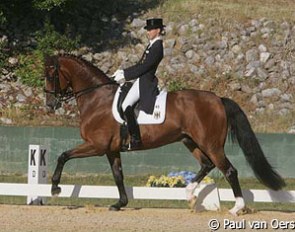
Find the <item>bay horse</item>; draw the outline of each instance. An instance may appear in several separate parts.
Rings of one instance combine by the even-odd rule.
[[[166,110],[167,114],[164,123],[157,125],[140,125],[141,136],[143,144],[142,149],[149,149],[158,147],[178,141],[182,141],[202,166],[193,181],[197,185],[215,166],[221,171],[232,188],[236,201],[234,207],[229,211],[236,216],[238,211],[244,208],[245,204],[238,178],[238,173],[236,169],[227,158],[224,151],[225,142],[228,134],[238,142],[257,179],[269,188],[274,190],[278,190],[285,186],[285,182],[269,163],[264,154],[246,116],[237,103],[230,99],[218,97],[213,92],[188,89],[168,93]],[[120,154],[121,145],[120,130],[120,124],[112,117],[112,104],[118,85],[102,71],[89,62],[81,58],[71,55],[56,55],[45,58],[45,79],[46,105],[53,109],[60,107],[62,101],[75,97],[80,115],[80,134],[85,142],[75,148],[64,152],[58,157],[57,165],[52,177],[52,195],[58,195],[61,191],[59,185],[63,168],[66,162],[72,159],[106,155],[110,164],[115,182],[119,192],[119,200],[108,209],[113,210],[119,210],[128,204],[128,198],[126,194]]]

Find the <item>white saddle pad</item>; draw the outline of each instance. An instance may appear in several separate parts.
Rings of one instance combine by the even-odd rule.
[[[154,109],[153,114],[147,114],[143,111],[140,111],[137,120],[138,124],[159,124],[163,123],[165,119],[166,109],[167,92],[165,91],[161,91],[157,97],[156,100]],[[119,87],[116,92],[112,106],[112,110],[113,116],[117,122],[121,123],[121,125],[124,121],[120,116],[120,115],[117,108],[118,100],[121,89]]]

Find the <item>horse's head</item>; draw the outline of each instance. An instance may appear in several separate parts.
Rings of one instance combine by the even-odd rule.
[[[59,57],[57,56],[47,56],[45,59],[45,86],[44,90],[46,94],[46,104],[51,110],[55,110],[61,107],[61,102],[68,98],[72,96],[72,91],[70,86],[70,82],[65,76],[61,69],[61,65],[59,61]]]
[[[92,64],[78,57],[71,55],[61,55],[57,56],[47,56],[45,59],[45,72],[46,82],[44,90],[46,94],[46,105],[54,110],[61,107],[61,102],[66,101],[73,98],[78,98],[85,94],[87,94],[103,86],[117,84],[112,80],[107,77],[104,73]]]

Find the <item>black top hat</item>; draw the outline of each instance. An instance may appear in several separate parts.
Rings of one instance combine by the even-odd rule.
[[[166,26],[164,24],[163,26],[163,22],[162,18],[153,18],[151,19],[147,19],[146,22],[146,27],[145,25],[144,29],[149,30],[159,28],[163,29],[162,28]]]

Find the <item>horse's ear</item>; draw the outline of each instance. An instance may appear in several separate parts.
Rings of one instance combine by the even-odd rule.
[[[42,56],[44,57],[44,62],[45,66],[53,66],[55,65],[57,60],[57,56],[53,55],[50,55],[46,53]]]
[[[50,60],[50,55],[46,53],[42,56],[44,57],[44,62],[46,66],[49,62]]]

